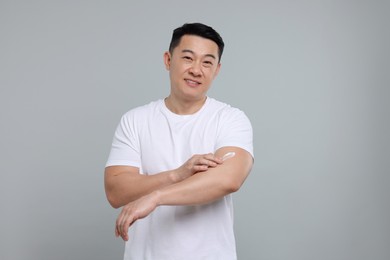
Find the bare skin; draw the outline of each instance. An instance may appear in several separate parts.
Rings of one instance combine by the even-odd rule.
[[[120,236],[126,241],[128,240],[128,229],[136,220],[141,219],[147,216],[157,207],[163,205],[198,205],[211,202],[221,198],[226,195],[236,191],[240,188],[248,175],[251,169],[253,161],[252,156],[246,151],[240,148],[234,147],[225,147],[220,149],[216,152],[216,156],[221,157],[228,152],[234,151],[237,155],[220,164],[215,167],[210,167],[205,171],[197,172],[186,179],[182,181],[156,190],[136,200],[125,205],[118,217],[116,222],[115,235]]]
[[[105,173],[105,187],[107,196],[110,203],[114,208],[118,208],[138,199],[158,189],[180,182],[198,172],[205,171],[222,163],[222,160],[212,154],[204,154],[202,155],[194,155],[189,159],[180,167],[176,169],[151,175],[144,175],[139,173],[139,169],[137,167],[123,166],[111,166],[106,168]]]
[[[179,168],[151,175],[140,174],[138,168],[127,166],[110,166],[105,169],[105,186],[107,197],[112,206],[116,208],[123,207],[116,221],[115,234],[124,240],[128,241],[128,228],[136,221],[147,216],[157,207],[163,205],[198,205],[208,203],[216,200],[239,189],[250,172],[253,162],[252,156],[246,151],[237,147],[222,147],[213,153],[194,155],[190,158]],[[182,115],[195,113],[202,107],[206,99],[206,94],[218,73],[221,66],[218,59],[218,46],[212,41],[198,36],[186,35],[181,38],[180,44],[173,51],[164,53],[164,64],[170,75],[171,87],[170,95],[165,99],[166,107],[175,113]],[[235,152],[235,156],[224,162],[220,159],[228,152]]]

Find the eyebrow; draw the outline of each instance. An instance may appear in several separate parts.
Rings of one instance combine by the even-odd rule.
[[[184,49],[183,51],[182,49],[182,53],[186,53],[187,52],[192,54],[195,55],[194,51],[188,49]],[[216,57],[212,54],[206,54],[203,56],[214,58],[212,59],[216,59]]]

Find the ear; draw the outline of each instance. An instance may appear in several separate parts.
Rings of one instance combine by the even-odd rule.
[[[171,55],[169,51],[167,51],[165,52],[163,57],[165,66],[168,71],[170,70],[171,59]]]
[[[221,63],[218,63],[216,70],[214,74],[214,78],[216,78],[219,72],[221,67]]]

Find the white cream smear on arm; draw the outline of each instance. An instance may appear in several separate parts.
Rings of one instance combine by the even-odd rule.
[[[229,152],[227,153],[222,157],[222,161],[224,161],[235,156],[235,152]]]

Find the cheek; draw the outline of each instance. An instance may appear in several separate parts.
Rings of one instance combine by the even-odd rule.
[[[171,66],[171,72],[175,74],[175,75],[179,75],[184,73],[184,72],[188,70],[187,66],[188,68],[188,66],[183,65],[177,66],[178,65],[174,66]]]
[[[172,79],[173,78],[174,78],[178,76],[179,74],[180,76],[180,71],[178,67],[176,66],[172,66],[170,67],[170,71],[169,71]]]
[[[205,73],[205,78],[208,80],[206,81],[211,81],[215,78],[216,74],[212,71],[207,71],[207,73]]]

